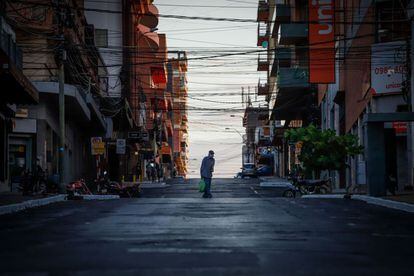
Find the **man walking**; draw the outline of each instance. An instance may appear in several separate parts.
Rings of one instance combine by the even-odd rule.
[[[212,196],[210,189],[211,191],[211,186],[212,174],[214,170],[215,159],[214,158],[214,151],[210,150],[207,156],[203,158],[200,170],[200,174],[203,179],[205,183],[205,190],[203,196],[203,198],[211,198]]]

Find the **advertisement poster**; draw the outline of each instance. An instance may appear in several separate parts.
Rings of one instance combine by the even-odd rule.
[[[309,83],[335,83],[335,0],[327,0],[323,1],[313,0],[309,0]]]
[[[406,59],[406,45],[404,41],[400,41],[396,42],[382,43],[372,45],[371,52],[371,86],[373,95],[384,94],[401,93],[402,89],[402,84],[406,77],[406,67],[405,63]]]

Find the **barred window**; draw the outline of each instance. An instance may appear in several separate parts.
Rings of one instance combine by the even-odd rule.
[[[108,46],[108,30],[106,29],[95,29],[95,43],[96,47],[101,48],[107,48]]]

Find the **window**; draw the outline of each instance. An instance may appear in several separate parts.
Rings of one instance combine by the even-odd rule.
[[[101,48],[107,48],[108,46],[108,30],[106,29],[95,29],[95,41],[96,47]]]
[[[408,22],[401,22],[407,18],[406,10],[407,6],[407,0],[402,0],[400,1],[382,1],[376,3],[376,40],[378,43],[396,41],[403,39],[409,36],[410,32],[410,26]]]
[[[43,22],[45,20],[46,16],[46,11],[45,7],[41,6],[34,6],[31,10],[31,19],[35,21]]]

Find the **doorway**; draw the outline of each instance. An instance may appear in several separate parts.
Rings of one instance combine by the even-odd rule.
[[[33,170],[33,139],[30,137],[23,137],[9,136],[9,161],[10,185],[11,191],[16,191],[21,182],[21,179],[25,171],[32,172]]]

